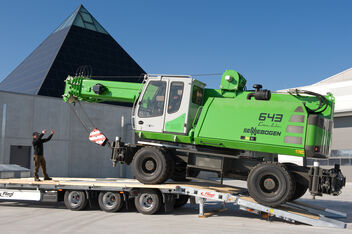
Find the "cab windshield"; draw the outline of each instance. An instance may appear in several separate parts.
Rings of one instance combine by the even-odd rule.
[[[166,86],[166,82],[164,81],[151,81],[148,85],[145,92],[143,97],[142,100],[139,105],[138,116],[142,118],[155,117],[163,115],[164,110],[165,96]]]

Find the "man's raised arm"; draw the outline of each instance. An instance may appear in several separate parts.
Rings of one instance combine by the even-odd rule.
[[[46,138],[41,140],[43,141],[41,142],[46,142],[51,140],[51,139],[54,134],[54,130],[51,130],[51,134]],[[45,132],[46,132],[46,131],[45,130]]]

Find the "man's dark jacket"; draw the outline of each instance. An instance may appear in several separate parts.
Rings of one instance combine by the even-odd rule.
[[[34,155],[43,155],[44,152],[43,147],[43,143],[47,142],[48,141],[52,138],[53,134],[50,134],[48,138],[43,139],[41,138],[45,135],[42,133],[36,136],[38,137],[32,140],[34,141],[32,142],[34,150]]]

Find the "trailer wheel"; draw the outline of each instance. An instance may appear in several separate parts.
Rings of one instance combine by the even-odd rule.
[[[167,180],[171,170],[173,169],[172,160],[169,159],[169,155],[154,147],[147,146],[140,149],[135,155],[132,162],[132,171],[137,180],[142,183],[149,184],[159,184],[164,182]]]
[[[159,191],[158,191],[151,189],[141,189],[139,193],[135,199],[135,206],[139,213],[146,214],[150,215],[156,213],[160,209],[162,202],[162,197]]]
[[[175,208],[179,208],[185,205],[185,203],[186,205],[189,199],[189,196],[187,195],[180,195],[179,198],[175,199],[174,209]]]
[[[120,210],[123,206],[124,203],[122,197],[120,193],[114,192],[100,192],[99,194],[98,201],[100,209],[107,212],[116,212]]]
[[[249,175],[247,179],[247,184],[249,193],[254,200],[264,205],[270,206],[274,207],[284,203],[292,198],[295,190],[295,182],[291,174],[287,170],[285,166],[279,163],[271,162],[266,162],[257,165],[251,170]]]
[[[87,200],[86,195],[84,191],[66,191],[64,197],[64,201],[66,208],[77,211],[79,210],[83,210],[87,205]]]

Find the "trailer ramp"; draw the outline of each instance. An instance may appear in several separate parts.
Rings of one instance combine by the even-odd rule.
[[[274,217],[290,222],[295,223],[297,222],[319,227],[323,227],[346,228],[346,223],[335,219],[346,218],[347,214],[342,212],[315,206],[305,203],[296,201],[292,202],[288,202],[281,206],[275,208],[262,205],[256,202],[253,198],[249,197],[247,192],[242,189],[240,193],[233,193],[221,192],[221,189],[214,188],[208,188],[202,189],[192,186],[181,186],[182,192],[184,194],[200,198],[199,199],[199,216],[204,218],[204,207],[206,200],[210,199],[213,200],[226,203],[231,203],[238,206],[242,210],[260,215],[267,218]],[[235,187],[223,186],[228,191],[239,189]]]

